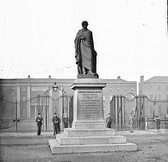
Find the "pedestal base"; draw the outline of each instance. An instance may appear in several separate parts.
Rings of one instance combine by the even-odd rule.
[[[109,152],[118,151],[133,151],[137,150],[137,146],[136,145],[132,143],[116,144],[102,144],[86,145],[61,145],[55,140],[49,140],[49,144],[51,149],[52,154],[56,154],[69,153],[82,153],[99,152],[107,152],[111,151]]]
[[[68,128],[66,129],[65,129],[63,134],[57,134],[56,136],[56,140],[49,140],[49,145],[51,149],[52,154],[68,153],[72,153],[91,152],[101,152],[120,151],[133,151],[137,150],[137,145],[132,143],[128,143],[126,142],[126,138],[123,136],[115,136],[115,131],[112,129],[78,129]]]

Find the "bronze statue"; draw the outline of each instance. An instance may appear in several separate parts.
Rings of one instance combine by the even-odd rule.
[[[93,36],[91,31],[87,29],[88,23],[87,21],[83,21],[82,24],[83,29],[79,30],[77,34],[74,42],[75,44],[75,54],[76,62],[78,70],[78,77],[84,77],[88,76],[88,78],[91,77],[98,78],[98,76],[96,73],[96,58],[97,54],[94,48]]]

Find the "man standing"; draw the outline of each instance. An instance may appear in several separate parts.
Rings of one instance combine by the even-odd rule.
[[[111,114],[109,112],[107,119],[106,118],[107,128],[111,128],[112,121]]]
[[[38,113],[38,117],[36,118],[37,130],[37,136],[41,135],[41,129],[43,122],[43,118],[42,118],[40,113]]]
[[[59,132],[59,119],[56,113],[54,113],[54,115],[52,119],[54,131],[54,135],[58,134]]]
[[[64,126],[64,128],[68,128],[68,118],[67,114],[64,114],[63,120]]]
[[[133,119],[134,115],[131,111],[129,121],[130,130],[130,133],[133,133]]]
[[[59,116],[59,114],[57,114],[58,122],[58,133],[62,132],[61,131],[61,125],[60,127],[61,123],[61,120]]]
[[[157,132],[157,134],[160,130],[160,120],[158,116],[157,116],[155,120]]]

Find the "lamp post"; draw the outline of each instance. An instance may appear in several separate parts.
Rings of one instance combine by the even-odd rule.
[[[49,104],[49,94],[47,90],[45,93],[46,103],[44,113],[45,111],[45,129],[47,132],[47,127],[48,121],[47,123],[48,118],[47,117],[48,113],[46,112],[48,112]]]
[[[64,119],[63,118],[64,112],[64,98],[66,93],[63,89],[62,86],[58,86],[56,83],[55,81],[53,85],[53,86],[48,87],[48,88],[45,92],[45,94],[48,98],[48,107],[49,105],[49,91],[52,90],[54,90],[52,91],[56,93],[58,89],[61,93],[61,96],[59,97],[62,97],[62,102],[61,103],[62,107],[61,108],[61,113],[60,111],[61,115],[61,118],[62,119]],[[62,120],[60,121],[62,122],[61,123],[61,124],[63,128],[63,125]]]
[[[18,132],[17,126],[18,118],[17,120],[18,116],[17,115],[18,111],[17,113],[17,108],[18,102],[17,104],[18,100],[17,102],[17,97],[14,97],[13,100],[13,104],[15,104],[15,122],[16,126],[15,124],[16,128],[16,132]],[[12,93],[16,91],[14,90],[16,89],[12,88]]]

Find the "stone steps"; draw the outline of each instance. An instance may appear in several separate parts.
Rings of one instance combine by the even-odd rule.
[[[87,145],[100,144],[113,144],[122,143],[126,143],[126,138],[123,136],[93,136],[87,137],[89,136],[83,137],[68,137],[64,134],[57,134],[56,137],[56,139],[60,145],[85,145],[89,144]]]
[[[117,151],[133,151],[137,150],[137,145],[132,143],[127,143],[126,138],[127,137],[121,136],[117,136],[115,135],[115,131],[116,130],[107,128],[101,129],[80,129],[66,128],[62,134],[58,134],[56,135],[56,139],[52,140],[49,140],[49,145],[51,149],[52,154],[65,153],[71,153],[90,152],[98,152]]]
[[[77,129],[69,128],[65,128],[64,130],[64,134],[68,136],[69,137],[76,137],[91,136],[114,136],[115,134],[115,130],[113,129],[108,128],[100,129]]]

